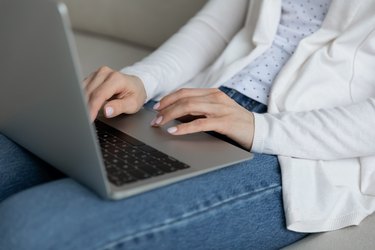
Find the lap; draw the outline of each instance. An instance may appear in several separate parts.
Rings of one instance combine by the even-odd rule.
[[[0,202],[9,196],[18,192],[39,184],[47,182],[62,177],[61,173],[16,144],[0,133]]]
[[[20,249],[40,248],[69,249],[151,249],[187,249],[246,249],[263,246],[267,249],[277,248],[304,236],[290,232],[285,229],[281,198],[280,171],[276,156],[256,155],[254,160],[229,167],[119,201],[109,201],[103,200],[71,179],[63,179],[44,184],[19,193],[0,204],[0,233],[5,240],[0,247],[16,246]]]

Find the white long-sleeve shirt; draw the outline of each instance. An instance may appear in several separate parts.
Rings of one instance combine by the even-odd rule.
[[[300,40],[312,34],[321,27],[329,8],[331,0],[282,0],[281,15],[280,20],[275,37],[270,48],[268,48],[265,52],[236,74],[222,85],[236,90],[246,96],[263,104],[267,105],[270,91],[273,82],[280,70],[294,52],[297,47]]]
[[[284,207],[288,228],[295,231],[314,232],[332,230],[359,223],[364,218],[375,210],[375,40],[375,0],[333,0],[327,15],[320,29],[300,42],[294,54],[280,72],[272,87],[268,107],[269,114],[255,114],[255,134],[252,151],[278,155],[282,173]],[[229,2],[225,0],[211,0],[192,20],[155,52],[136,64],[121,71],[125,73],[138,76],[145,83],[148,99],[161,97],[167,93],[182,87],[218,87],[269,48],[274,39],[280,18],[281,0],[263,1],[234,0]]]

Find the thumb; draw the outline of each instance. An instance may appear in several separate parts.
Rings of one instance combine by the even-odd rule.
[[[110,100],[104,107],[104,113],[107,118],[109,118],[117,116],[123,113],[130,114],[137,112],[140,108],[136,101],[134,99],[136,98],[129,97],[125,97],[125,98]]]

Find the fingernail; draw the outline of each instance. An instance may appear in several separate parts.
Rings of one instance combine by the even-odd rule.
[[[112,107],[106,107],[105,112],[107,117],[111,117],[113,115],[114,111]]]
[[[153,106],[153,109],[156,110],[160,107],[160,102],[159,102],[157,103]]]
[[[155,124],[158,125],[162,122],[163,118],[164,117],[160,116],[156,119]]]
[[[156,116],[151,122],[150,125],[153,126],[154,126],[157,118]]]
[[[177,127],[171,127],[167,129],[168,133],[173,134],[176,132],[177,132]]]

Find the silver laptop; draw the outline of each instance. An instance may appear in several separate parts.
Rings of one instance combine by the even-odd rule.
[[[125,115],[112,119],[99,118],[96,124],[91,124],[81,82],[83,78],[80,73],[76,49],[65,5],[52,0],[3,0],[0,4],[0,110],[0,132],[50,164],[93,190],[104,198],[115,199],[123,198],[205,173],[252,158],[252,154],[240,148],[205,133],[199,133],[187,136],[171,136],[162,128],[152,128],[149,124],[156,114],[151,110],[143,109],[135,115]]]

